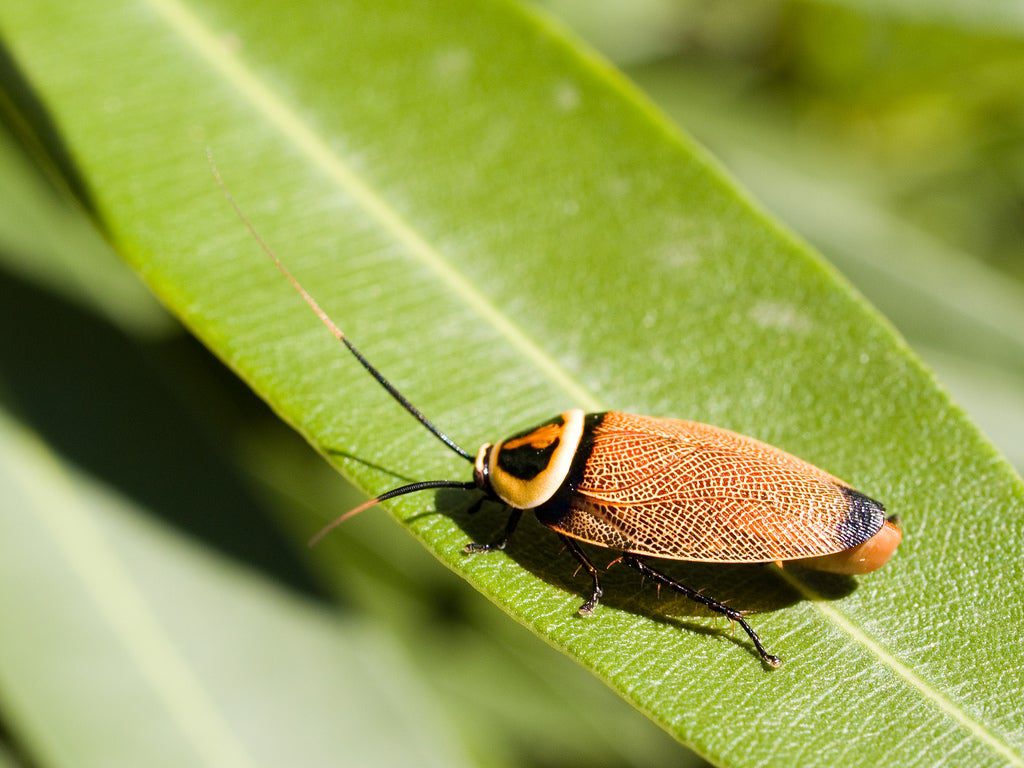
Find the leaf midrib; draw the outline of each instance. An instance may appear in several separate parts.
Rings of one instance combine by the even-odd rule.
[[[393,208],[355,173],[286,103],[224,47],[217,38],[198,18],[182,5],[171,0],[144,0],[158,11],[204,59],[241,93],[283,134],[332,180],[341,187],[416,258],[433,271],[460,297],[582,406],[590,410],[600,410],[597,398],[572,378],[560,365],[492,304],[449,264],[435,248]]]
[[[143,0],[205,61],[252,104],[259,112],[322,171],[360,205],[414,257],[429,268],[515,348],[531,361],[581,406],[590,411],[608,410],[606,406],[482,294],[433,246],[368,184],[352,171],[349,165],[301,119],[297,113],[219,40],[190,9],[175,0]],[[822,616],[909,685],[935,704],[943,713],[1013,765],[1024,768],[1024,757],[1017,754],[1003,741],[899,660],[840,611],[826,604],[824,598],[805,583],[791,574],[773,569],[783,582],[795,589],[817,609]],[[583,65],[595,70],[596,64],[582,56]]]

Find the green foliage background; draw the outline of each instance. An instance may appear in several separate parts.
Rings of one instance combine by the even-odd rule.
[[[158,190],[126,183],[117,153],[157,145],[147,135],[101,136],[102,121],[89,116],[102,162],[72,136],[50,135],[26,104],[58,98],[32,78],[72,66],[74,46],[55,23],[46,47],[24,14],[0,4],[4,133],[0,139],[0,293],[5,333],[0,351],[0,514],[5,631],[0,639],[0,765],[239,764],[646,765],[700,762],[591,675],[491,606],[383,514],[364,514],[310,554],[302,543],[324,521],[361,498],[156,303],[105,242],[105,235],[220,356],[266,387],[261,393],[324,449],[342,445],[379,468],[331,454],[367,490],[393,485],[394,475],[447,476],[456,471],[373,386],[353,383],[353,368],[261,262],[200,166],[182,171],[192,186]],[[415,532],[496,601],[649,712],[663,727],[720,764],[829,764],[878,760],[872,748],[929,765],[937,754],[978,764],[1021,761],[1019,652],[1021,488],[872,318],[770,224],[745,215],[741,196],[705,173],[687,145],[664,156],[694,173],[692,251],[662,255],[678,274],[701,252],[741,251],[721,273],[721,293],[684,294],[671,274],[658,289],[686,300],[672,308],[640,266],[637,284],[578,273],[579,306],[599,306],[612,282],[634,314],[560,316],[562,283],[545,295],[541,278],[570,272],[554,255],[530,267],[525,254],[563,244],[567,255],[642,241],[661,196],[624,189],[620,240],[585,216],[618,187],[585,188],[608,170],[599,141],[560,157],[526,145],[505,171],[534,167],[535,175],[491,172],[492,193],[458,208],[459,190],[434,187],[439,242],[456,250],[478,237],[478,262],[461,265],[509,315],[558,328],[554,346],[583,354],[587,328],[609,337],[607,359],[558,357],[586,388],[620,393],[614,407],[699,417],[775,440],[906,504],[910,536],[893,575],[867,580],[852,594],[827,582],[810,585],[915,670],[925,670],[974,729],[944,715],[839,632],[805,599],[759,573],[692,571],[701,584],[763,611],[755,624],[790,665],[772,677],[704,616],[661,625],[649,618],[666,610],[624,574],[610,582],[625,595],[585,625],[571,619],[580,586],[549,541],[528,533],[534,553],[462,566],[452,555],[467,532],[417,517],[429,498],[397,507]],[[883,3],[551,3],[548,9],[594,42],[782,220],[813,243],[886,314],[1017,467],[1024,465],[1024,261],[1024,47],[1019,20],[935,5],[898,13]],[[547,415],[567,400],[539,372],[465,321],[471,310],[433,318],[401,260],[349,262],[329,233],[346,208],[313,184],[293,188],[283,211],[272,193],[306,161],[291,155],[257,168],[246,166],[252,125],[215,149],[235,192],[319,297],[347,296],[332,309],[373,357],[452,431],[481,439]],[[548,31],[510,8],[485,4],[469,47],[494,39],[492,82],[530,82],[566,65],[561,54],[508,67]],[[555,77],[544,96],[588,125],[635,129],[620,103],[576,111],[607,87],[599,68],[582,93]],[[407,80],[401,50],[340,71],[323,99],[348,102],[347,78]],[[843,354],[817,356],[833,333],[844,354],[863,341],[886,354],[869,368],[890,383],[829,376],[857,369]],[[454,125],[494,123],[503,103],[493,92],[446,105]],[[394,157],[430,124],[405,132],[368,96],[365,131],[394,137]],[[915,508],[947,466],[975,472],[947,479],[948,509]],[[370,155],[360,162],[428,183],[443,158],[416,168]],[[454,15],[402,31],[407,37],[460,27],[466,7],[437,3]],[[77,32],[99,36],[138,17],[97,11]],[[107,74],[147,66],[125,48],[106,50]],[[929,436],[925,443],[871,448],[890,429]],[[211,130],[240,122],[210,89]],[[465,66],[457,45],[437,65],[454,81]],[[97,219],[69,201],[87,189],[102,199]],[[107,96],[99,102],[116,113],[117,80],[83,85]],[[895,414],[880,406],[903,382],[913,386]],[[688,350],[644,340],[659,331],[691,340]],[[252,257],[207,270],[202,259],[231,252]],[[164,100],[194,98],[165,72]],[[828,438],[830,428],[861,421],[851,442]],[[467,531],[486,537],[500,523],[461,519]],[[872,709],[857,729],[821,725]],[[381,426],[373,441],[352,432],[357,419]],[[635,146],[609,129],[608,146]],[[193,159],[200,140],[175,148]],[[794,370],[821,381],[793,385]],[[57,126],[87,120],[63,113]]]

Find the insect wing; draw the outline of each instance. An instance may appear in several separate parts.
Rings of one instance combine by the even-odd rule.
[[[837,478],[792,455],[748,437],[697,422],[653,418],[610,411],[589,433],[590,451],[563,519],[551,526],[577,539],[640,554],[672,559],[718,562],[763,562],[815,557],[846,550],[869,539],[884,524],[884,509]]]

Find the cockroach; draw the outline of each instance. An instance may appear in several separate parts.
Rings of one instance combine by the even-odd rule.
[[[651,565],[647,558],[718,563],[796,563],[807,568],[852,575],[872,572],[890,559],[903,537],[895,518],[886,519],[883,505],[830,474],[776,447],[728,430],[693,421],[635,415],[616,411],[589,413],[574,408],[498,442],[483,444],[474,456],[439,429],[394,386],[353,344],[260,236],[227,189],[211,158],[213,173],[235,211],[263,251],[321,321],[371,375],[413,417],[448,448],[473,465],[472,481],[432,480],[415,482],[384,492],[340,516],[311,539],[311,545],[343,521],[380,502],[423,490],[449,488],[481,492],[470,512],[487,500],[503,504],[510,512],[502,535],[493,542],[466,544],[464,552],[473,554],[505,549],[524,512],[531,509],[540,523],[555,533],[593,581],[590,596],[578,609],[579,615],[590,616],[603,596],[599,571],[580,544],[584,543],[616,551],[618,560],[648,578],[739,624],[749,637],[764,663],[778,668],[781,659],[768,652],[742,612],[668,576]]]

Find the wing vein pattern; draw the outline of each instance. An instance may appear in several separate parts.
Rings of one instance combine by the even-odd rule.
[[[662,558],[716,562],[763,562],[817,557],[849,549],[869,539],[883,524],[881,512],[864,515],[863,508],[851,503],[849,484],[788,453],[746,436],[697,422],[608,412],[593,431],[591,454],[570,498],[570,509],[557,527],[570,536],[604,546]]]

